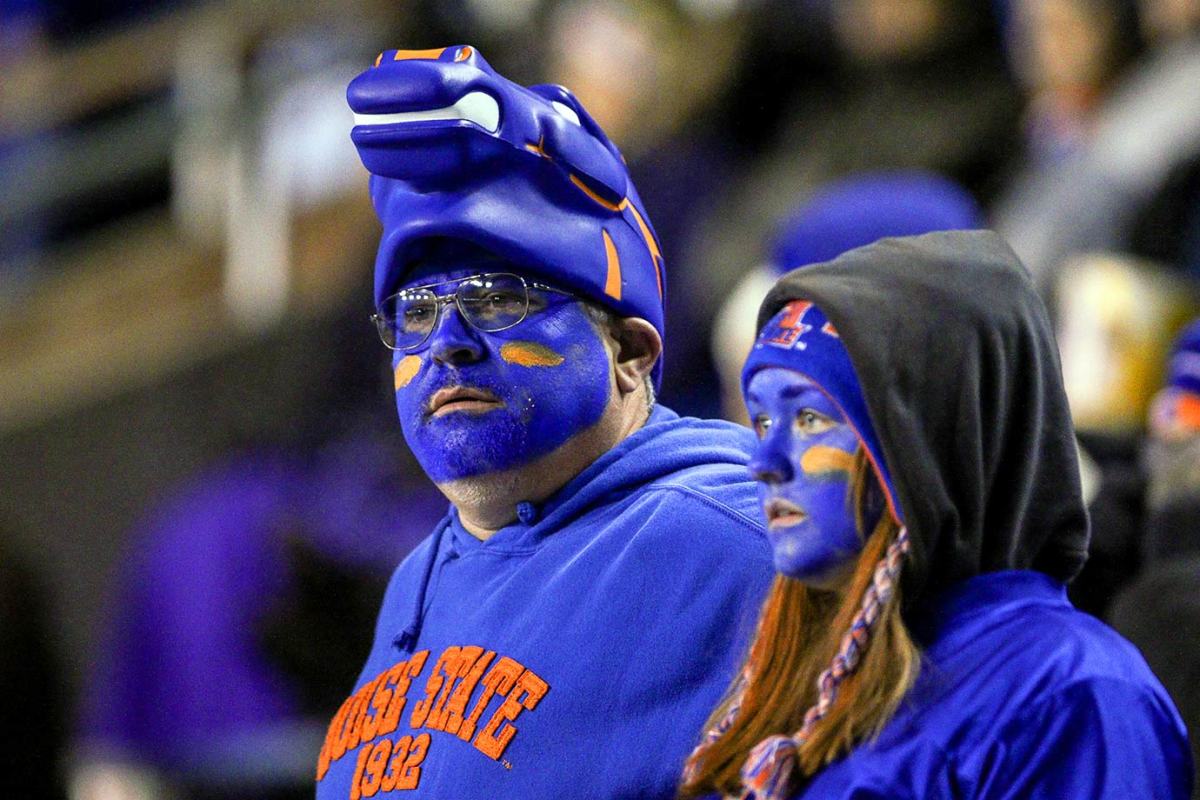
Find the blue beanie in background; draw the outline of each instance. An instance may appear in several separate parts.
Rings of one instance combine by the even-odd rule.
[[[969,192],[949,179],[923,170],[861,173],[826,185],[811,196],[780,226],[771,254],[771,265],[780,274],[805,265],[829,261],[850,250],[871,244],[881,238],[915,235],[941,230],[975,229],[985,227],[983,213]]]

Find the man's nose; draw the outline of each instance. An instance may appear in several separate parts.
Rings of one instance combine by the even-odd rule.
[[[791,481],[794,475],[794,471],[784,436],[770,431],[767,436],[759,442],[748,464],[751,477],[755,480],[767,483],[785,483]]]
[[[440,363],[448,365],[460,365],[474,362],[482,359],[485,351],[479,333],[464,320],[456,304],[452,300],[442,308],[435,328],[430,335],[430,352],[433,359]]]

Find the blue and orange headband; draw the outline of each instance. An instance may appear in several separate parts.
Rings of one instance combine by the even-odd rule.
[[[894,487],[875,428],[868,413],[864,394],[849,355],[838,333],[822,311],[809,301],[792,300],[776,313],[760,332],[743,368],[742,385],[744,395],[753,375],[765,367],[779,367],[799,372],[814,381],[839,407],[857,434],[884,487],[889,507],[898,522],[903,523],[903,518]]]

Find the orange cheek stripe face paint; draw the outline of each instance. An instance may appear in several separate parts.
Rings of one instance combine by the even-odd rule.
[[[802,454],[800,465],[804,473],[808,475],[817,475],[834,472],[844,472],[849,474],[853,467],[854,456],[838,448],[820,445],[814,445]]]
[[[409,355],[400,360],[396,366],[394,372],[394,381],[396,390],[405,388],[417,374],[421,366],[421,357],[414,355]]]
[[[500,352],[501,358],[508,363],[526,367],[555,367],[561,365],[564,361],[564,357],[550,348],[535,342],[520,341],[507,343],[501,347]]]

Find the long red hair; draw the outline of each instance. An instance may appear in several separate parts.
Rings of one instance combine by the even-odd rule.
[[[689,761],[688,778],[679,790],[680,798],[691,798],[714,792],[735,796],[741,793],[740,771],[752,748],[771,735],[790,736],[802,727],[805,714],[818,700],[817,678],[837,654],[843,635],[849,630],[876,569],[901,528],[886,510],[867,538],[845,591],[818,591],[795,579],[778,574],[765,601],[743,670],[747,684],[736,681],[709,720],[706,731],[727,717],[733,704],[741,704],[727,729],[713,741],[696,751]],[[806,777],[882,729],[914,682],[919,669],[919,653],[900,617],[900,593],[898,587],[879,615],[857,670],[844,679],[833,704],[798,750],[800,773]],[[868,493],[876,485],[873,470],[861,447],[855,458],[850,495],[853,500],[860,532],[864,529],[863,511]]]

